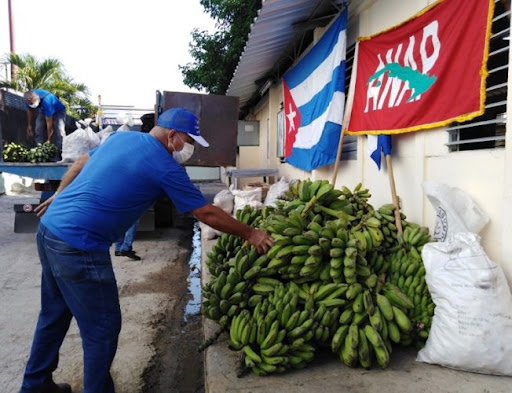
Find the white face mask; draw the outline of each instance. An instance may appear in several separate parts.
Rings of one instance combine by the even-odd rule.
[[[38,107],[40,103],[40,100],[37,100],[35,101],[31,104],[29,104],[29,107],[34,109]]]
[[[181,164],[187,161],[193,155],[194,151],[194,146],[191,144],[182,140],[183,144],[183,147],[181,151],[173,151],[172,154],[173,158],[180,164]],[[180,139],[182,138],[177,134]]]

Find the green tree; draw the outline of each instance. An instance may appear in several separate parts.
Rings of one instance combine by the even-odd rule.
[[[183,76],[185,85],[214,94],[225,94],[237,65],[250,31],[250,27],[261,6],[261,0],[200,0],[201,4],[207,13],[215,20],[218,31],[211,33],[194,29],[192,33],[192,41],[189,45],[193,62],[179,66]]]
[[[0,88],[7,88],[22,92],[34,89],[44,89],[56,94],[66,107],[68,115],[78,118],[83,118],[93,115],[97,110],[97,106],[92,103],[88,98],[89,94],[88,88],[84,84],[76,83],[66,73],[63,65],[58,59],[50,58],[39,60],[29,54],[20,55],[12,53],[5,58],[15,69],[14,77],[12,81],[0,81]]]

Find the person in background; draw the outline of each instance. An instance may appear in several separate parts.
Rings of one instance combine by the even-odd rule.
[[[195,142],[207,148],[209,143],[201,136],[197,117],[191,112],[181,108],[172,108],[162,113],[150,133],[130,132],[116,132],[109,136],[103,144],[80,157],[67,171],[54,195],[34,209],[41,218],[37,236],[37,245],[42,268],[41,307],[29,359],[25,371],[20,393],[68,393],[72,391],[68,384],[55,384],[52,375],[58,365],[58,355],[72,318],[76,319],[82,340],[84,356],[84,393],[115,393],[114,382],[110,374],[110,368],[116,352],[121,325],[121,315],[118,290],[109,252],[111,246],[158,198],[167,195],[179,213],[191,212],[199,221],[218,230],[244,238],[260,253],[266,252],[273,244],[273,239],[267,232],[248,226],[207,201],[190,179],[182,164],[192,156]],[[105,173],[114,175],[105,180]]]
[[[138,218],[134,223],[119,240],[116,241],[115,248],[115,256],[124,256],[128,257],[133,260],[141,260],[141,257],[137,255],[132,249],[132,245],[135,238],[139,222]],[[125,131],[131,131],[131,127],[134,124],[132,115],[121,115],[117,117],[117,121],[123,123],[117,130],[118,132]]]
[[[27,116],[27,128],[26,130],[27,138],[30,142],[33,138],[37,144],[42,144],[47,141],[57,145],[58,153],[54,159],[56,161],[60,159],[60,155],[62,151],[62,142],[65,135],[65,123],[66,109],[64,105],[55,94],[42,89],[34,89],[24,93],[24,99],[26,104]],[[35,134],[33,127],[35,117]]]
[[[139,222],[138,218],[133,225],[127,230],[123,237],[116,242],[115,249],[115,256],[125,256],[133,260],[141,260],[141,257],[136,254],[132,249],[132,245],[135,238]]]

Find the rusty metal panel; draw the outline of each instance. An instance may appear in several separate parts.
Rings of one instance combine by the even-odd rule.
[[[199,117],[201,134],[210,144],[209,148],[204,148],[196,143],[194,154],[187,162],[187,166],[204,166],[208,167],[229,166],[236,166],[237,144],[237,135],[239,104],[238,97],[234,97],[218,95],[193,93],[171,92],[163,91],[163,98],[162,109],[165,110],[178,106],[189,110],[193,112]]]

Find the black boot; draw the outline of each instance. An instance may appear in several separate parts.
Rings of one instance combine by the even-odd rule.
[[[115,251],[115,256],[125,256],[133,260],[141,260],[141,257],[137,255],[136,255],[135,251]]]
[[[44,387],[41,393],[72,393],[72,391],[70,385],[66,383],[62,383],[56,384],[53,382],[45,387]]]

